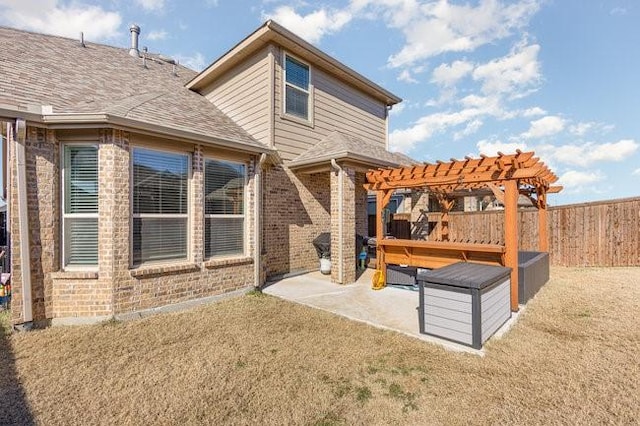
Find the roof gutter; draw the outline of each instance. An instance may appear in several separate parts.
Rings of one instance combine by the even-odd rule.
[[[15,129],[11,129],[11,124],[7,125],[7,133],[15,151],[17,198],[17,217],[19,229],[20,265],[21,278],[22,308],[22,323],[20,328],[30,330],[33,321],[32,304],[31,274],[29,226],[29,219],[27,199],[26,170],[25,145],[26,135],[26,121],[19,118],[15,120]]]
[[[251,153],[270,153],[274,150],[267,147],[252,145],[242,141],[225,138],[217,138],[193,132],[117,116],[105,113],[78,113],[38,114],[31,112],[0,107],[0,118],[22,119],[30,122],[39,123],[53,129],[73,128],[99,125],[132,131],[145,131],[159,135],[182,139],[208,145],[213,145]]]
[[[262,203],[263,199],[262,192],[262,181],[263,169],[267,159],[267,154],[263,153],[256,164],[255,177],[255,188],[254,195],[255,199],[254,218],[254,246],[255,250],[254,259],[254,272],[255,288],[262,288],[261,271],[262,266],[261,262],[262,250]]]

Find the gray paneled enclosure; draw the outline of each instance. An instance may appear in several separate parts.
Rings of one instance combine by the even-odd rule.
[[[549,279],[549,254],[545,252],[521,251],[518,254],[518,298],[519,304],[526,304],[539,290]]]
[[[417,277],[420,291],[420,332],[458,342],[478,349],[511,317],[510,300],[510,268],[461,262],[435,270],[419,272]]]

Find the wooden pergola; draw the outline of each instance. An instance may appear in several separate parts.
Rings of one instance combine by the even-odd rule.
[[[539,237],[539,251],[548,252],[547,217],[547,194],[561,191],[562,186],[551,186],[558,178],[534,153],[517,150],[515,154],[507,155],[500,153],[494,157],[482,156],[478,158],[467,157],[463,160],[452,159],[448,162],[429,163],[408,167],[371,170],[366,175],[366,189],[376,192],[376,220],[377,266],[386,282],[386,264],[405,264],[418,267],[436,268],[460,261],[467,261],[511,267],[511,311],[518,311],[518,223],[517,219],[518,199],[521,194],[527,196],[538,209]],[[436,196],[442,208],[442,241],[425,241],[384,239],[383,210],[389,202],[393,193],[396,189],[423,189]],[[504,245],[473,244],[448,242],[448,214],[454,203],[453,194],[460,194],[462,190],[470,195],[486,188],[490,189],[498,200],[504,205]]]

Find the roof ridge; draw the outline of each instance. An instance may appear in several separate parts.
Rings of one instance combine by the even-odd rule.
[[[7,30],[17,32],[46,37],[66,40],[71,41],[80,42],[80,38],[75,38],[53,34],[18,28],[6,26],[7,25],[0,25],[0,30]],[[106,47],[119,50],[129,50],[125,47],[119,47],[104,43],[92,41],[88,41],[85,37],[84,42],[85,44],[89,44]]]

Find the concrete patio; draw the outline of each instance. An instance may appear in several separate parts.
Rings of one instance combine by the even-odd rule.
[[[286,300],[326,311],[379,328],[390,330],[431,343],[438,344],[449,350],[467,352],[482,356],[485,350],[478,350],[446,340],[431,336],[420,334],[418,318],[419,292],[396,287],[387,287],[376,291],[371,289],[372,269],[367,269],[354,284],[342,285],[331,283],[330,277],[317,272],[291,277],[269,283],[263,292]],[[512,318],[504,324],[491,339],[496,339],[505,333],[516,320],[523,308],[518,313],[512,314]]]

